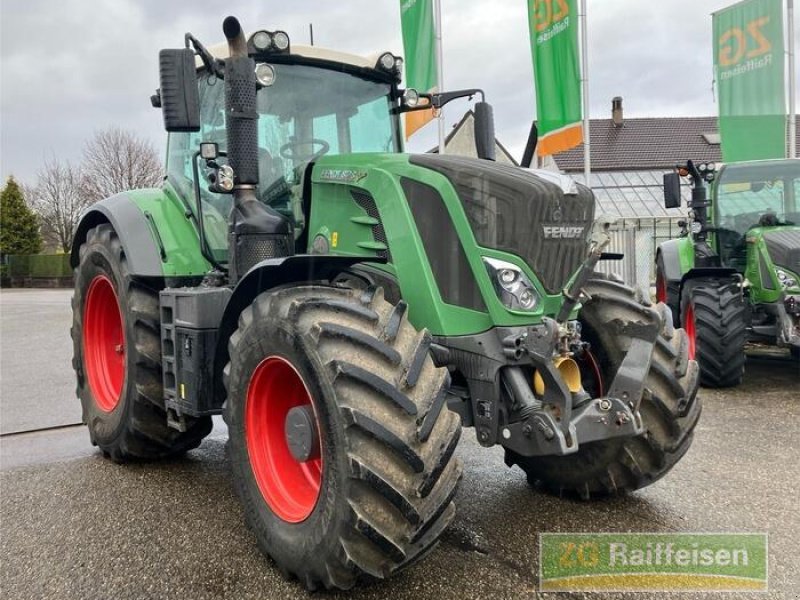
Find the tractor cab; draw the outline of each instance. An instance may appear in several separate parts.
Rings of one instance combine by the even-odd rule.
[[[314,47],[294,46],[278,49],[274,40],[281,39],[282,33],[258,32],[250,37],[250,52],[256,59],[257,99],[258,181],[255,193],[259,201],[272,208],[289,221],[297,238],[303,232],[306,219],[303,208],[303,190],[307,168],[321,157],[354,153],[394,153],[402,151],[397,87],[402,61],[387,52],[372,59]],[[200,123],[197,131],[172,131],[169,135],[166,182],[191,205],[194,185],[199,185],[206,236],[210,250],[219,262],[227,262],[228,247],[227,230],[233,199],[220,178],[219,166],[227,155],[225,83],[213,67],[206,66],[199,56],[196,60]],[[197,151],[201,144],[215,144],[216,158],[207,161],[198,160]],[[227,44],[209,48],[209,55],[216,61],[224,61],[228,52]],[[274,39],[267,48],[258,47],[264,37]]]
[[[800,227],[800,161],[777,160],[746,163],[735,163],[722,166],[717,173],[712,190],[712,205],[714,242],[718,250],[722,265],[734,268],[741,273],[746,272],[748,239],[752,244],[756,237],[763,235],[767,246],[781,246],[780,238],[790,235]]]
[[[171,89],[169,83],[181,77],[181,57],[166,66],[162,59],[162,87],[153,98],[153,105],[165,109],[165,115],[175,113],[175,96],[182,96],[190,85],[197,90],[181,119],[165,124],[168,131],[167,186],[188,206],[202,226],[201,230],[206,258],[226,270],[230,248],[229,216],[235,203],[234,180],[241,181],[241,173],[232,168],[240,151],[228,149],[230,114],[249,122],[250,134],[257,138],[257,162],[257,172],[250,173],[249,182],[256,201],[284,219],[288,238],[294,238],[297,248],[287,248],[288,253],[305,251],[303,234],[310,218],[310,169],[320,158],[367,153],[394,154],[404,152],[400,115],[405,112],[438,108],[455,99],[484,93],[476,88],[439,94],[424,94],[412,89],[400,89],[403,60],[389,51],[364,57],[313,46],[292,45],[286,32],[261,30],[251,34],[241,49],[242,59],[251,60],[255,68],[235,85],[254,79],[255,101],[239,96],[239,111],[227,106],[226,63],[230,61],[230,45],[222,44],[207,49],[189,34],[185,51],[196,68],[196,81]],[[493,159],[494,141],[491,108],[483,101],[476,103],[476,144],[480,158]],[[240,275],[255,263],[251,260],[235,269]],[[246,252],[254,258],[268,258],[260,252]],[[254,227],[261,230],[275,229],[275,225]]]

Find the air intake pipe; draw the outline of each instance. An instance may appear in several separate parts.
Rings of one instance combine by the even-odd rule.
[[[254,265],[266,259],[288,256],[294,253],[294,230],[292,224],[276,211],[259,201],[256,191],[259,180],[258,118],[257,105],[257,84],[255,74],[255,62],[248,54],[246,40],[239,21],[232,15],[223,21],[223,32],[228,42],[229,56],[225,61],[225,95],[227,150],[228,162],[234,173],[234,207],[231,212],[229,276],[234,284]]]

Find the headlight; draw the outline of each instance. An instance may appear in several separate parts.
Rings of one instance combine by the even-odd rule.
[[[390,71],[394,68],[395,62],[395,56],[388,52],[381,55],[378,60],[378,66],[382,69],[386,71]]]
[[[483,260],[498,297],[506,307],[517,310],[533,311],[537,308],[540,298],[528,277],[514,264],[493,258],[483,257]]]
[[[273,36],[273,42],[277,50],[282,51],[286,51],[289,47],[289,37],[287,33],[283,31],[276,31]]]
[[[798,278],[793,274],[781,268],[777,268],[776,270],[778,278],[783,288],[783,289],[787,289],[796,288],[800,287],[798,283]]]
[[[265,51],[272,45],[273,41],[272,35],[268,32],[263,30],[255,33],[252,38],[253,44],[257,51]]]
[[[275,81],[275,72],[272,66],[266,63],[260,63],[256,65],[255,70],[256,78],[259,84],[263,87],[270,87]]]

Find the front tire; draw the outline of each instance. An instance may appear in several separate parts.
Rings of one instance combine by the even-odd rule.
[[[211,429],[211,418],[187,419],[187,431],[181,432],[168,427],[163,397],[158,291],[132,278],[129,272],[124,251],[116,233],[109,224],[102,224],[88,231],[86,242],[79,249],[80,262],[75,271],[75,291],[72,299],[73,323],[71,331],[74,352],[73,363],[77,380],[77,394],[82,403],[83,422],[88,426],[91,442],[116,461],[131,459],[154,459],[178,455],[198,446]]]
[[[673,328],[670,310],[663,303],[651,308],[649,302],[638,299],[633,289],[622,284],[601,278],[590,280],[585,289],[590,299],[584,304],[579,317],[583,328],[583,337],[590,342],[592,355],[596,358],[607,389],[626,353],[632,339],[625,334],[625,324],[641,319],[644,313],[656,310],[661,322],[661,333],[656,343],[639,410],[645,430],[644,434],[634,437],[609,439],[581,445],[576,453],[564,456],[525,457],[506,449],[506,464],[519,465],[526,474],[531,485],[558,496],[573,495],[586,499],[619,495],[647,486],[665,475],[689,449],[701,410],[701,403],[696,396],[698,387],[698,365],[689,358],[688,340],[685,331]]]
[[[717,388],[737,386],[742,382],[745,369],[745,347],[747,340],[747,308],[738,285],[728,280],[698,279],[689,282],[685,285],[681,305],[681,314],[682,324],[689,334],[691,350],[700,367],[700,382],[704,387]]]
[[[224,415],[229,428],[229,449],[236,491],[243,502],[245,517],[261,549],[273,559],[284,574],[298,578],[310,591],[319,587],[349,589],[360,579],[384,578],[424,556],[454,516],[453,500],[462,465],[452,457],[460,435],[460,419],[446,408],[445,398],[450,378],[445,369],[437,369],[429,356],[430,334],[416,331],[406,318],[406,304],[391,305],[384,300],[381,289],[358,291],[342,288],[307,286],[263,293],[240,315],[239,328],[229,339],[230,362],[224,371],[228,398]]]

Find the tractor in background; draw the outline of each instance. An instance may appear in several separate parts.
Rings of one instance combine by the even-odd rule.
[[[786,348],[795,359],[800,360],[800,159],[786,159],[731,163],[717,167],[712,163],[686,163],[664,177],[665,207],[674,208],[681,206],[680,180],[688,177],[691,186],[690,219],[681,238],[660,244],[656,259],[656,298],[670,307],[675,322],[681,324],[689,335],[691,354],[700,364],[701,384],[708,387],[725,387],[739,385],[745,372],[745,344],[755,343]]]
[[[222,414],[229,429],[228,453],[234,485],[256,540],[282,571],[307,587],[348,589],[359,581],[385,578],[426,556],[453,518],[461,466],[455,452],[463,426],[473,428],[480,446],[503,446],[507,465],[519,465],[533,485],[552,493],[590,499],[638,490],[665,475],[688,450],[700,412],[697,364],[689,358],[689,339],[673,325],[669,309],[593,272],[608,242],[607,222],[594,223],[594,197],[585,186],[565,187],[524,170],[495,164],[491,107],[483,100],[475,104],[478,158],[403,154],[401,114],[483,94],[476,89],[430,95],[400,88],[401,59],[387,52],[368,58],[292,44],[286,32],[261,29],[246,37],[235,17],[222,23],[227,44],[209,49],[189,33],[183,48],[160,51],[160,88],[152,99],[169,133],[166,178],[159,189],[132,190],[94,204],[79,222],[71,257],[75,273],[72,332],[77,389],[91,442],[115,462],[176,456],[198,446],[211,429],[211,416]]]

